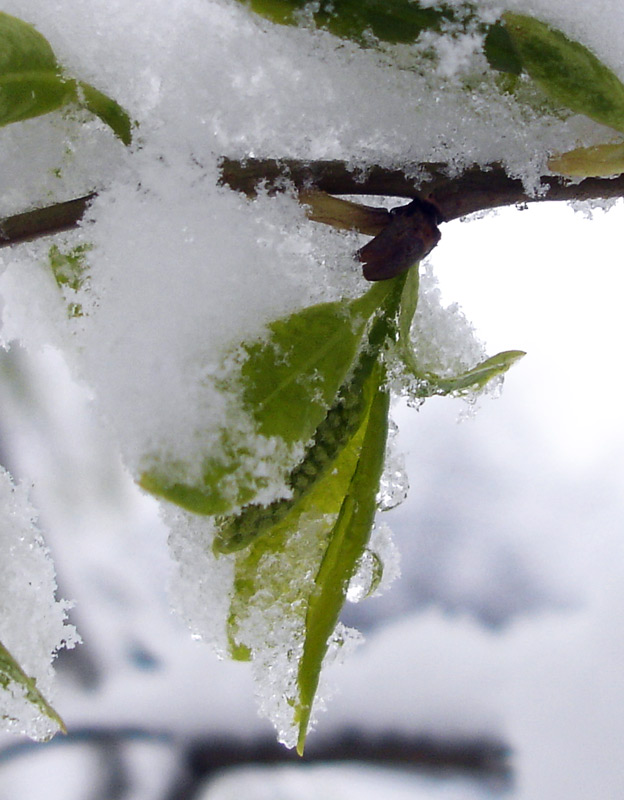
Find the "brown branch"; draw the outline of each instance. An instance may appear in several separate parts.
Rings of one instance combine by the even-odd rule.
[[[59,233],[77,227],[90,203],[96,196],[95,192],[85,196],[68,201],[14,215],[0,220],[0,247],[10,245],[17,244],[34,239]]]
[[[533,196],[526,193],[521,181],[508,176],[502,166],[471,167],[459,175],[449,176],[447,166],[439,163],[430,163],[404,170],[373,166],[362,172],[354,172],[346,162],[255,159],[240,161],[224,158],[221,164],[223,183],[252,197],[262,185],[270,191],[278,191],[293,185],[300,193],[302,202],[308,206],[310,218],[340,227],[353,229],[369,235],[377,235],[392,218],[386,210],[338,200],[325,195],[366,195],[427,200],[435,205],[443,221],[449,221],[480,211],[498,207],[545,201],[607,199],[624,197],[624,174],[614,179],[588,178],[576,184],[554,176],[542,177],[543,193]],[[82,197],[0,219],[0,247],[54,234],[77,227],[96,192]]]
[[[509,177],[501,165],[476,166],[469,168],[459,175],[449,176],[447,165],[440,163],[424,163],[411,170],[391,169],[374,166],[363,172],[353,171],[346,162],[334,161],[305,162],[296,160],[250,159],[243,161],[222,159],[222,182],[234,189],[253,196],[261,185],[273,190],[283,188],[289,181],[298,191],[313,188],[334,195],[367,195],[429,200],[436,205],[445,221],[451,221],[475,212],[506,206],[545,201],[604,199],[624,197],[624,175],[612,179],[588,178],[578,183],[554,176],[544,176],[541,181],[545,191],[537,196],[526,194],[521,180]]]

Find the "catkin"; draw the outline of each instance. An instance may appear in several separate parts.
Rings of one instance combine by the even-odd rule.
[[[230,553],[244,548],[283,519],[290,511],[316,484],[323,476],[360,425],[366,404],[363,389],[364,380],[369,375],[375,359],[366,353],[360,360],[350,380],[340,389],[335,402],[317,429],[303,459],[291,472],[287,482],[293,493],[291,497],[277,500],[267,505],[250,504],[244,507],[238,516],[221,519],[220,529],[215,539],[214,548],[219,553]]]

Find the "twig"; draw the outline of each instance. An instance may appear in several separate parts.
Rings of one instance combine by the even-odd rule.
[[[302,202],[310,206],[310,217],[340,227],[351,228],[370,235],[377,235],[391,218],[384,209],[351,203],[349,211],[343,201],[332,198],[333,206],[325,195],[367,195],[425,200],[435,204],[443,221],[450,221],[472,213],[497,207],[548,201],[624,198],[624,175],[612,179],[588,178],[575,184],[555,176],[542,177],[543,193],[533,196],[526,193],[521,181],[508,176],[502,166],[471,167],[459,175],[449,176],[447,166],[439,163],[428,163],[402,170],[372,166],[364,172],[353,172],[346,162],[261,159],[235,160],[224,158],[221,163],[223,183],[252,197],[262,185],[270,191],[281,191],[287,186],[293,186],[300,192]],[[94,192],[86,196],[17,214],[0,220],[0,247],[15,244],[68,230],[78,226],[90,202],[98,195]]]

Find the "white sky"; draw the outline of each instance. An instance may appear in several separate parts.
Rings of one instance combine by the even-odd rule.
[[[442,243],[432,255],[445,302],[458,301],[492,354],[504,349],[523,349],[528,355],[509,373],[503,395],[512,393],[522,398],[546,436],[566,460],[585,462],[622,440],[621,398],[624,381],[620,367],[624,337],[624,315],[622,311],[624,276],[621,241],[623,206],[621,202],[608,212],[595,211],[592,219],[564,204],[550,203],[545,206],[532,206],[524,211],[505,209],[486,219],[444,226]]]

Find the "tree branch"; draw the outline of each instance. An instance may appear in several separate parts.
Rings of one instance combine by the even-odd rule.
[[[546,201],[605,199],[624,197],[624,175],[611,179],[591,178],[575,183],[553,176],[542,177],[543,193],[533,196],[526,193],[521,181],[508,176],[502,166],[472,167],[458,175],[449,175],[447,164],[428,163],[404,170],[372,166],[365,171],[354,172],[346,162],[336,161],[305,162],[300,160],[248,159],[241,161],[224,158],[221,163],[222,183],[251,196],[255,195],[261,186],[272,193],[293,186],[299,191],[302,203],[309,207],[309,218],[342,228],[349,228],[371,235],[378,235],[393,218],[387,210],[330,198],[326,195],[366,195],[405,198],[428,201],[437,207],[440,219],[447,222],[473,213],[498,207]],[[90,202],[96,197],[96,193],[0,219],[0,247],[11,245],[65,231],[78,227]]]
[[[413,169],[390,169],[374,166],[363,172],[354,172],[346,162],[334,161],[303,162],[294,160],[250,159],[243,161],[222,159],[222,182],[251,196],[257,192],[258,186],[264,186],[271,190],[282,188],[290,181],[298,190],[314,188],[332,195],[368,195],[428,200],[436,205],[445,221],[450,221],[472,213],[498,207],[545,201],[608,199],[624,197],[624,175],[612,179],[588,178],[576,184],[556,176],[542,177],[543,194],[536,196],[527,194],[520,180],[509,177],[501,165],[495,164],[486,167],[474,166],[457,175],[449,176],[448,165],[441,163],[424,163]]]
[[[68,201],[14,215],[0,220],[0,247],[19,243],[76,228],[79,224],[89,204],[95,198],[96,192],[85,196]]]

